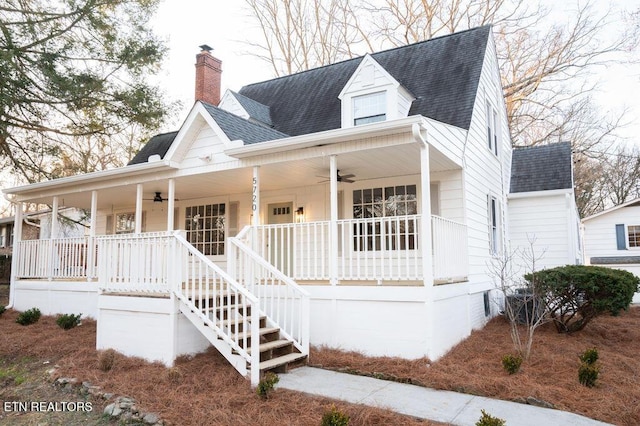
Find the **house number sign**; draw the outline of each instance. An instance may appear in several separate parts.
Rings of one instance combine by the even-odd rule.
[[[252,212],[256,212],[258,207],[257,202],[258,180],[257,177],[253,177],[252,182]]]

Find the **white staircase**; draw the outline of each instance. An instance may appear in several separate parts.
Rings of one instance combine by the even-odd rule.
[[[284,372],[291,364],[304,362],[309,353],[308,328],[308,294],[294,282],[254,253],[239,240],[232,242],[228,258],[233,276],[242,273],[242,280],[237,280],[209,260],[179,235],[175,235],[176,243],[175,260],[181,267],[175,268],[180,275],[173,279],[182,285],[174,286],[173,292],[180,302],[179,309],[241,375],[251,378],[252,385],[256,385],[266,371]]]

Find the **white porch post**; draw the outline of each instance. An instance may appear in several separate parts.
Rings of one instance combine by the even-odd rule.
[[[256,226],[260,225],[260,187],[259,170],[259,166],[253,166],[252,191],[252,226],[256,227]]]
[[[168,201],[167,224],[167,231],[172,232],[174,229],[174,223],[175,217],[174,219],[175,201],[175,179],[169,179],[168,184]]]
[[[136,202],[135,219],[135,233],[139,235],[142,231],[142,212],[143,190],[143,184],[137,184]]]
[[[338,174],[337,167],[337,155],[331,155],[330,158],[330,244],[329,273],[331,285],[337,285],[338,281],[338,223],[338,183],[337,178]]]
[[[13,231],[14,235],[12,245],[13,245],[12,254],[9,301],[8,308],[14,307],[15,289],[18,273],[19,258],[22,254],[20,249],[22,237],[23,211],[24,207],[23,203],[19,202],[15,204],[14,227]],[[6,237],[10,239],[10,235]]]
[[[93,190],[91,194],[91,208],[90,219],[89,240],[87,250],[87,266],[86,270],[87,276],[87,280],[90,281],[95,277],[95,254],[96,256],[95,242],[97,219],[97,191]]]
[[[59,222],[58,221],[59,199],[60,198],[54,195],[52,205],[51,219],[50,236],[50,240],[58,237]]]

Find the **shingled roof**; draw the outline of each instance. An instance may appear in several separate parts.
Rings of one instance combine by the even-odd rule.
[[[490,30],[489,25],[398,48],[372,54],[374,59],[415,97],[408,115],[421,115],[465,129],[469,128]],[[269,107],[274,128],[293,136],[341,128],[341,103],[338,96],[363,58],[354,59],[243,87],[238,93]]]
[[[129,161],[128,165],[138,164],[147,162],[149,157],[158,154],[162,159],[170,147],[178,132],[177,131],[167,133],[159,134],[152,137],[133,158]]]
[[[252,118],[268,126],[263,126],[204,103],[205,108],[231,140],[242,140],[247,144],[341,128],[341,103],[338,96],[364,57],[349,60],[243,87],[235,96]],[[416,98],[412,104],[408,115],[421,115],[465,129],[469,128],[490,30],[489,25],[373,54],[373,58],[406,89]],[[154,136],[128,164],[145,163],[151,155],[158,154],[163,158],[178,132]]]
[[[552,144],[529,147],[515,148],[512,153],[511,179],[510,192],[514,193],[573,188],[572,173],[572,156],[571,145],[568,141]]]

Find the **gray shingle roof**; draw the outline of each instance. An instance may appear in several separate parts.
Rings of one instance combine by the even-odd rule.
[[[138,164],[147,162],[149,157],[156,154],[160,155],[162,159],[170,147],[178,132],[179,131],[169,132],[170,133],[159,134],[152,137],[133,158],[129,161],[128,165]]]
[[[512,153],[511,179],[510,192],[513,193],[573,188],[572,175],[572,156],[571,145],[568,141],[553,144],[519,148],[515,148]]]
[[[247,112],[251,118],[264,124],[268,126],[274,126],[271,120],[270,107],[262,104],[254,100],[235,92],[231,91],[231,92],[237,100]]]
[[[419,114],[465,129],[469,127],[490,30],[489,25],[373,54],[373,58],[411,93],[416,97],[408,114],[413,115]],[[362,57],[243,87],[238,93],[270,107],[272,122],[275,128],[292,136],[339,128],[341,124],[341,103],[338,96],[362,60]]]
[[[246,144],[250,144],[262,142],[269,140],[281,139],[288,136],[288,135],[278,131],[252,122],[209,104],[203,103],[203,105],[230,140],[242,140]]]

